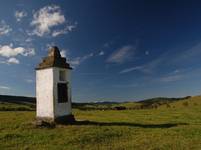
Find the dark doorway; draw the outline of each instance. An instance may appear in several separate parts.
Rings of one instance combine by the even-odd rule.
[[[67,84],[65,83],[58,83],[58,103],[63,103],[68,102],[68,91]]]

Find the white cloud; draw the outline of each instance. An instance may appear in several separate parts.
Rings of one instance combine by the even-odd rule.
[[[77,57],[73,59],[70,61],[70,64],[74,67],[78,66],[81,62],[81,57]]]
[[[68,19],[67,21],[61,10],[60,6],[54,5],[48,5],[50,6],[46,6],[40,9],[33,14],[33,19],[30,25],[34,27],[34,30],[30,32],[31,31],[27,31],[27,34],[31,36],[34,35],[36,35],[42,37],[42,36],[50,34],[53,37],[69,33],[69,32],[73,31],[74,27],[75,29],[77,25],[77,23],[71,23]],[[62,24],[63,29],[55,29],[55,27],[61,26]]]
[[[121,71],[120,70],[120,74],[122,74],[130,72],[137,70],[140,70],[144,68],[141,66],[137,66],[135,67],[127,68]]]
[[[82,57],[77,57],[71,60],[70,63],[73,67],[75,67],[79,65],[83,62],[94,56],[94,55],[95,54],[91,53],[89,54],[88,54]]]
[[[158,57],[159,58],[154,59],[151,61],[145,64],[141,65],[141,68],[140,69],[136,69],[146,74],[153,74],[155,70],[156,71],[159,67],[160,65],[164,65],[168,63],[169,61],[165,59],[170,58],[166,56],[168,56],[168,52],[167,52],[163,54]]]
[[[25,42],[31,42],[33,39],[29,37],[29,38],[26,39]]]
[[[181,50],[183,49],[178,48],[175,50],[170,50],[166,51],[154,59],[146,63],[141,65],[143,67],[140,69],[136,69],[135,66],[130,68],[127,68],[119,72],[122,73],[128,73],[132,71],[138,71],[142,72],[146,74],[153,74],[159,71],[163,66],[163,68],[168,67],[166,68],[173,67],[174,69],[175,65],[177,67],[183,68],[188,67],[189,64],[195,64],[199,63],[199,58],[201,54],[201,42],[187,49]],[[166,76],[160,79],[163,82],[169,82],[174,80],[179,79],[179,76],[174,76],[168,77],[170,76]],[[175,69],[174,74],[180,73],[180,70],[176,70]],[[179,51],[176,51],[177,50]]]
[[[10,57],[7,61],[7,64],[19,64],[20,63],[19,60],[13,57],[11,59]]]
[[[66,51],[64,50],[63,49],[60,53],[62,57],[66,57]]]
[[[68,31],[64,29],[62,30],[56,30],[52,32],[52,36],[55,37],[60,36],[58,35],[66,34]]]
[[[13,57],[10,58],[9,58],[6,60],[0,61],[0,64],[8,64],[6,65],[15,64],[20,64],[20,61],[17,59]]]
[[[15,15],[17,22],[20,22],[23,18],[27,16],[27,12],[25,11],[21,11],[17,10],[14,15]]]
[[[9,44],[11,45],[5,45],[1,46],[0,44],[0,56],[4,57],[8,57],[8,58],[10,57],[14,57],[18,55],[27,56],[31,56],[35,55],[35,50],[33,48],[29,48],[25,49],[24,47],[19,47],[13,48],[13,44]]]
[[[10,87],[4,86],[0,86],[0,89],[5,90],[10,90]]]
[[[70,25],[66,26],[64,29],[58,30],[56,30],[52,32],[52,36],[55,37],[61,35],[66,34],[72,31],[73,31],[74,28],[76,28],[76,25]]]
[[[65,21],[65,17],[62,13],[60,7],[55,5],[50,5],[52,6],[46,6],[42,8],[34,13],[32,22],[31,23],[32,26],[35,26],[34,34],[38,35],[39,36],[43,36],[45,34],[50,33],[50,28],[51,28],[58,25],[63,24]]]
[[[24,53],[21,55],[26,56],[34,56],[35,54],[35,49],[33,48],[29,48],[25,49],[24,47]]]
[[[24,48],[20,47],[16,48],[13,48],[12,44],[10,45],[8,45],[0,46],[0,56],[7,57],[11,57],[16,56],[23,53],[24,52]]]
[[[129,59],[133,57],[132,56],[134,53],[135,48],[133,46],[127,45],[128,46],[124,46],[121,48],[116,50],[107,60],[107,62],[112,63],[123,63],[129,60],[131,60]]]
[[[100,51],[99,54],[99,56],[101,56],[105,55],[105,52],[104,51]]]
[[[0,36],[5,35],[6,35],[10,32],[12,31],[12,30],[9,25],[8,26],[4,20],[3,20],[1,21],[0,22]]]

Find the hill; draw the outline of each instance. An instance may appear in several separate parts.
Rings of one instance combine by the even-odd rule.
[[[0,96],[0,111],[31,111],[35,110],[36,104],[35,106],[36,100],[36,99],[32,97],[15,96],[1,95]]]
[[[104,102],[84,103],[73,103],[73,108],[79,109],[82,110],[116,110],[135,109],[150,109],[157,108],[162,105],[168,105],[173,102],[185,100],[191,98],[190,96],[186,96],[188,97],[176,98],[169,98],[161,97],[149,99],[144,100],[136,102]],[[9,111],[15,110],[28,111],[35,110],[36,104],[36,98],[32,97],[12,96],[4,95],[0,95],[0,110]]]

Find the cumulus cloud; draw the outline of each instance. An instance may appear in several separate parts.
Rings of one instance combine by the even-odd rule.
[[[67,21],[61,10],[60,6],[54,5],[48,5],[50,6],[46,6],[40,9],[33,14],[33,19],[30,25],[34,27],[34,30],[30,32],[28,30],[28,35],[36,35],[41,37],[49,34],[54,37],[61,35],[66,34],[72,31],[75,27],[76,29],[77,23],[71,23],[68,19]],[[57,27],[60,26],[60,29],[55,29],[55,27]],[[65,28],[61,29],[61,24],[63,28],[64,27]]]
[[[34,31],[36,35],[41,36],[42,36],[46,33],[48,33],[50,32],[50,28],[63,23],[65,22],[65,17],[61,12],[61,10],[59,6],[53,5],[51,6],[46,6],[42,8],[33,15],[33,22],[32,20],[31,25],[36,27],[35,31]]]
[[[129,60],[131,59],[129,58],[132,58],[133,53],[134,55],[135,48],[133,46],[127,45],[128,46],[124,46],[121,48],[116,50],[107,60],[107,62],[112,63],[123,63]]]
[[[13,57],[11,59],[10,57],[7,61],[7,64],[19,64],[20,63],[19,60]]]
[[[15,15],[15,17],[18,23],[19,22],[23,19],[23,18],[27,16],[27,12],[25,11],[21,11],[17,10],[14,15]]]
[[[9,44],[11,45],[5,45],[1,46],[0,44],[0,56],[9,58],[10,57],[14,57],[18,55],[27,56],[31,56],[35,55],[35,50],[33,48],[29,48],[25,49],[24,47],[18,47],[14,48],[13,45],[14,44]]]
[[[0,36],[5,35],[6,35],[10,32],[12,31],[12,30],[9,25],[8,26],[4,20],[3,20],[1,21],[0,22]]]

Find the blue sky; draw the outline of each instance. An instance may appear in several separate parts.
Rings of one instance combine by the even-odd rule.
[[[121,1],[113,0],[48,0],[39,1],[15,0],[7,0],[2,2],[0,9],[0,94],[31,96],[35,96],[35,67],[47,53],[48,47],[56,45],[60,48],[62,55],[67,57],[74,69],[72,73],[73,100],[81,102],[92,101],[129,101],[161,96],[175,97],[201,94],[201,9],[201,4],[197,1],[160,1],[138,0],[140,1],[128,0]]]

